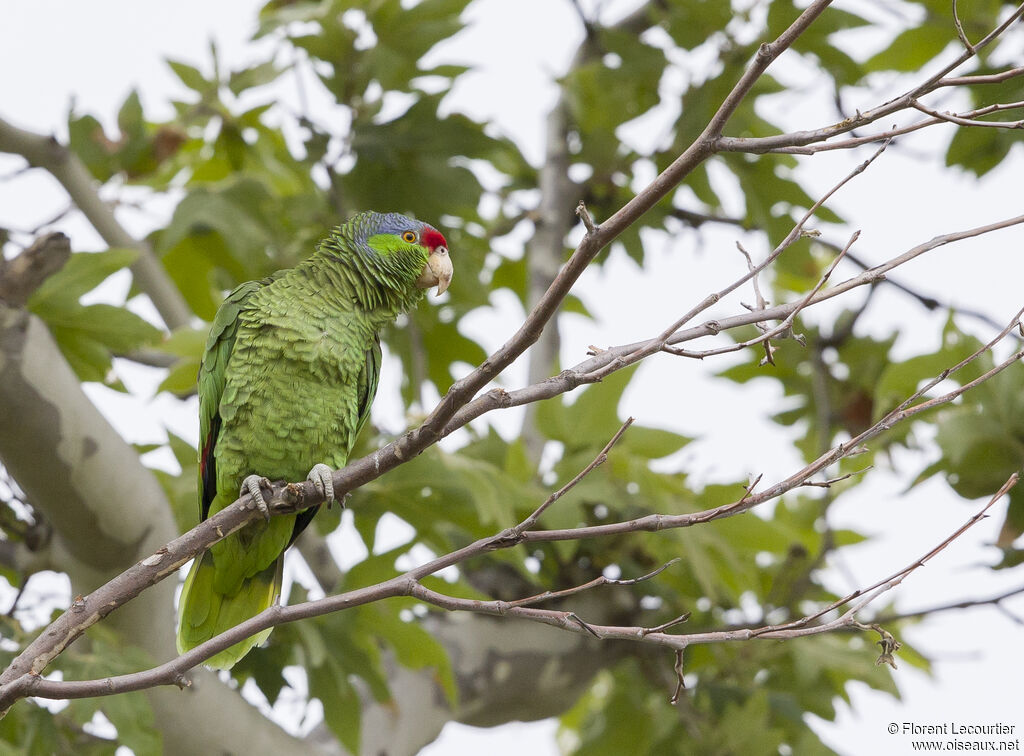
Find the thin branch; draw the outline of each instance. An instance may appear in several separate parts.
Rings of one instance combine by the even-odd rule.
[[[619,441],[630,425],[634,422],[634,418],[629,417],[592,461],[566,484],[552,494],[533,512],[525,519],[509,531],[511,540],[517,540],[522,533],[533,528],[543,513],[554,503],[582,481],[588,474],[606,461],[608,454],[614,445]]]
[[[811,487],[830,488],[835,484],[859,475],[863,475],[874,467],[870,465],[866,467],[846,474],[820,481],[806,480],[800,485],[803,487]]]
[[[796,302],[795,306],[778,325],[767,329],[763,329],[760,335],[746,341],[719,348],[700,351],[688,351],[674,346],[664,345],[661,350],[674,355],[702,359],[709,356],[718,355],[738,351],[762,343],[766,344],[767,361],[771,363],[771,349],[768,343],[771,339],[784,335],[791,331],[795,318],[811,301],[814,297],[825,285],[838,264],[845,256],[852,245],[859,237],[861,231],[856,231],[851,237],[847,244],[833,260],[820,277],[815,286]]]
[[[27,229],[19,228],[7,228],[11,233],[33,237],[37,236],[42,230],[55,224],[72,213],[75,209],[74,203],[70,203],[62,209],[53,214],[48,218],[38,222],[32,227]],[[31,170],[33,166],[26,166],[24,170]]]
[[[987,511],[1014,487],[1019,479],[1019,474],[1014,472],[1004,483],[980,511],[976,513],[963,525],[943,541],[913,563],[865,588],[853,592],[831,603],[817,612],[795,621],[778,625],[768,626],[751,631],[752,636],[760,636],[802,627],[866,594],[870,594],[872,599],[898,585],[908,576],[944,550],[965,532],[987,516]],[[864,604],[858,604],[859,609]]]
[[[686,612],[666,622],[654,627],[648,628],[644,628],[644,634],[659,633],[687,622],[691,616],[691,612]]]
[[[954,23],[958,37],[968,53],[973,56],[976,52],[974,47],[969,41],[963,28],[962,23],[959,17],[957,6],[957,0],[952,0],[952,10]]]
[[[453,432],[473,420],[493,410],[514,407],[560,395],[583,385],[595,382],[615,371],[629,366],[660,350],[663,343],[674,345],[761,322],[784,319],[798,303],[787,303],[756,312],[747,312],[706,322],[698,326],[676,331],[667,339],[662,335],[643,341],[592,351],[589,358],[542,382],[511,391],[499,388],[493,389],[469,402],[456,413],[443,431],[443,436]],[[939,235],[885,262],[818,293],[806,305],[811,306],[866,285],[871,286],[884,279],[886,273],[926,253],[950,243],[979,236],[1024,223],[1024,214],[1015,217],[971,229]],[[718,301],[716,293],[705,298],[695,310]],[[730,292],[751,278],[749,273],[727,288]],[[336,477],[335,485],[340,486]]]
[[[759,311],[767,309],[768,304],[760,290],[757,272],[750,255],[738,240],[736,246],[744,257],[747,263],[748,271],[756,273],[751,280],[752,286],[755,296],[755,304],[752,306],[748,306],[741,302],[741,304],[751,311]],[[774,365],[773,353],[774,349],[767,339],[763,343],[765,355],[761,363]],[[758,330],[765,333],[770,330],[768,324],[758,323],[756,326]],[[669,346],[664,349],[674,349]]]
[[[675,705],[686,688],[684,678],[684,649],[676,649],[675,654],[675,660],[673,666],[677,681],[675,690],[670,700],[670,704]]]
[[[942,87],[949,86],[948,82],[956,80],[944,78],[951,72],[985,48],[1001,35],[1024,15],[1024,3],[1022,3],[1000,24],[969,50],[963,52],[934,75],[901,95],[869,110],[857,114],[838,123],[816,129],[755,138],[723,137],[716,139],[714,147],[716,151],[730,151],[760,154],[768,152],[801,152],[812,153],[825,147],[806,149],[810,145],[815,145],[882,119],[911,107],[913,102],[922,96]],[[896,135],[895,131],[878,136],[847,140],[847,147]]]
[[[974,127],[987,127],[1007,129],[1017,129],[1024,128],[1024,120],[1010,121],[985,121],[964,117],[950,113],[942,113],[925,106],[915,99],[911,104],[912,107],[934,118],[963,126]],[[998,105],[994,108],[1000,110],[1016,109],[1024,107],[1024,101]],[[990,113],[996,110],[989,110]]]
[[[949,122],[947,118],[931,117],[902,127],[894,125],[888,130],[872,135],[861,136],[843,140],[811,143],[806,145],[773,147],[765,150],[751,150],[755,152],[812,155],[820,152],[853,148],[900,136],[942,123]],[[986,115],[1020,107],[1019,103],[997,104],[999,103],[981,107],[958,114],[958,117],[970,120]],[[1012,69],[1013,77],[1024,75],[1024,68]],[[733,151],[730,145],[722,146],[723,151]]]
[[[1019,66],[995,73],[989,74],[980,74],[943,78],[938,82],[938,86],[943,87],[968,86],[1001,83],[1013,78],[1024,75],[1024,66]]]
[[[875,619],[880,624],[886,624],[911,619],[917,619],[944,612],[988,606],[1000,607],[1003,601],[1024,594],[1024,586],[1019,586],[998,595],[983,599],[970,599],[938,605],[908,612],[887,614]],[[1021,624],[1020,618],[1015,618],[1016,623]]]
[[[527,606],[547,601],[558,600],[584,592],[593,588],[607,585],[618,586],[631,586],[652,579],[673,565],[679,562],[682,558],[674,558],[654,570],[636,578],[622,579],[607,578],[603,574],[587,582],[570,588],[557,591],[546,591],[540,594],[520,599],[504,602],[510,607]],[[677,625],[677,620],[672,622]]]

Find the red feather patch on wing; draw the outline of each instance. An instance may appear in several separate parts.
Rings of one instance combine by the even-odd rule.
[[[203,444],[199,459],[200,475],[200,501],[201,519],[205,520],[208,516],[211,503],[216,493],[216,462],[214,454],[214,449],[219,432],[221,422],[220,415],[215,415],[212,421],[210,430]]]
[[[207,475],[208,463],[210,456],[211,447],[213,440],[213,434],[210,434],[202,448],[200,459],[200,474],[204,481]]]
[[[432,250],[441,247],[447,248],[447,243],[443,235],[438,231],[432,228],[424,231],[422,235],[422,244]]]

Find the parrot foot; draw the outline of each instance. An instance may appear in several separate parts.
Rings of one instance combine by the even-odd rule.
[[[318,492],[324,496],[328,509],[335,500],[332,474],[332,470],[327,464],[319,463],[312,468],[307,476],[307,480],[313,483]]]
[[[263,489],[271,489],[271,483],[267,478],[253,474],[246,477],[241,484],[239,496],[244,496],[247,492],[251,497],[254,505],[261,513],[268,522],[270,517],[269,503],[263,493]]]

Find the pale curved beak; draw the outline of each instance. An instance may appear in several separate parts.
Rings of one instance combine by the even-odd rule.
[[[454,272],[450,256],[446,247],[439,246],[430,253],[426,264],[416,282],[416,286],[425,289],[437,285],[436,295],[440,296],[448,289]]]

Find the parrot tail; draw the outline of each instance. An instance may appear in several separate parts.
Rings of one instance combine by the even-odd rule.
[[[248,619],[276,603],[281,593],[283,556],[278,558],[262,571],[243,580],[236,591],[229,595],[218,591],[215,586],[216,569],[212,554],[208,551],[194,561],[185,581],[179,604],[179,621],[177,639],[178,653],[184,653]],[[264,642],[271,633],[270,628],[233,645],[203,663],[213,669],[229,669],[254,647]]]

